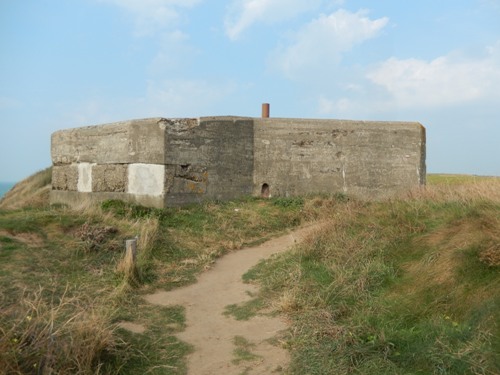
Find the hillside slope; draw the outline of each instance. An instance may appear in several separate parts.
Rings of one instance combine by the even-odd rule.
[[[449,176],[447,181],[438,178],[442,183],[400,199],[383,202],[347,202],[329,207],[330,202],[318,200],[316,204],[324,207],[328,224],[293,251],[258,267],[247,274],[248,280],[256,280],[264,285],[263,299],[289,317],[293,324],[287,343],[293,354],[292,374],[415,374],[500,374],[500,181],[496,179],[468,179],[460,184]]]
[[[287,316],[293,327],[280,343],[292,353],[291,374],[409,374],[500,374],[500,179],[457,176],[428,176],[429,187],[398,198],[381,202],[359,202],[342,195],[263,199],[250,198],[224,203],[211,202],[189,207],[158,210],[111,201],[98,206],[71,208],[48,206],[50,170],[45,170],[17,185],[0,204],[0,368],[12,373],[107,374],[186,374],[186,355],[193,349],[174,337],[186,328],[183,308],[148,305],[141,296],[159,289],[170,290],[195,282],[197,275],[210,267],[216,258],[249,244],[254,244],[305,223],[320,221],[326,224],[295,249],[258,266],[245,275],[245,281],[260,284],[262,292],[248,305],[234,307],[235,311],[252,314],[276,311]],[[139,237],[137,263],[130,265],[123,253],[124,240]],[[134,333],[121,328],[124,321],[144,327],[144,333]]]
[[[48,207],[48,200],[51,187],[52,171],[50,167],[40,171],[18,183],[0,199],[0,209],[15,209],[27,207]]]

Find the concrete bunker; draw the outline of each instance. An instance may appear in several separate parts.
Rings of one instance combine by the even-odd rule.
[[[307,194],[341,192],[366,199],[381,199],[425,184],[425,128],[417,122],[395,122],[243,117],[221,116],[177,119],[157,118],[136,120],[57,131],[53,134],[51,150],[53,166],[52,202],[73,204],[82,199],[97,201],[117,199],[159,208],[201,202],[207,200],[228,200],[247,195],[285,197]]]

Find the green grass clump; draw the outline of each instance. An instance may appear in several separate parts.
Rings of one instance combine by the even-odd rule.
[[[235,336],[233,340],[235,347],[233,352],[234,358],[232,362],[237,365],[243,362],[253,361],[257,360],[262,357],[255,354],[250,351],[256,346],[245,338],[241,336]]]
[[[248,320],[255,316],[264,306],[263,301],[259,298],[255,298],[243,303],[238,305],[234,304],[229,305],[225,308],[224,315],[229,316],[233,316],[237,320]]]

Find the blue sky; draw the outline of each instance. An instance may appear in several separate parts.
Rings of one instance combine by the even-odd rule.
[[[500,0],[381,0],[375,1],[327,0],[0,0],[0,181],[17,181],[50,164],[50,134],[60,129],[145,117],[193,117],[215,115],[260,116],[261,103],[270,101],[272,117],[295,117],[419,121],[427,128],[427,166],[429,172],[500,175]]]

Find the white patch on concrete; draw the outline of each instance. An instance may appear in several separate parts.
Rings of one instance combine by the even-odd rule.
[[[92,167],[96,164],[92,163],[81,162],[83,163],[78,163],[78,179],[77,188],[78,192],[92,192]]]
[[[262,143],[266,145],[269,145],[270,143],[270,141],[268,140],[262,140]]]
[[[312,176],[307,167],[303,165],[302,167],[303,175],[306,179],[311,179],[312,177]]]
[[[128,193],[138,195],[160,196],[164,193],[165,165],[150,164],[130,164],[128,167]]]

